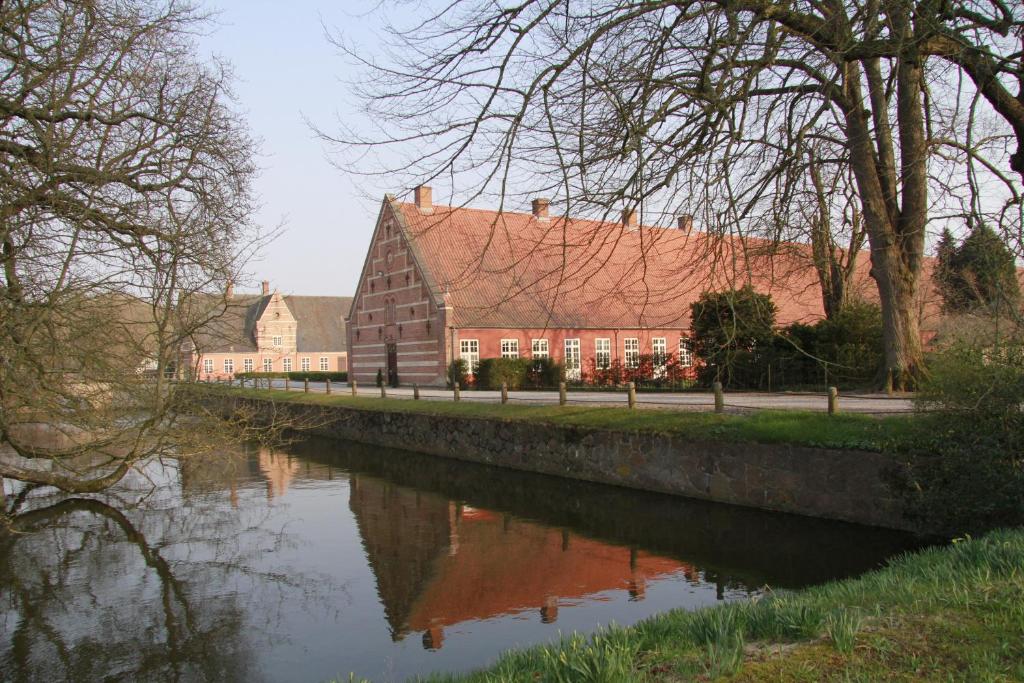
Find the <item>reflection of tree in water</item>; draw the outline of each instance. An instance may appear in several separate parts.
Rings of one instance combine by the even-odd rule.
[[[263,641],[278,637],[273,627],[283,605],[293,606],[296,593],[309,603],[326,604],[322,592],[332,588],[319,578],[269,570],[257,560],[269,550],[279,549],[286,542],[283,534],[266,531],[266,510],[234,510],[223,505],[223,496],[183,496],[174,464],[154,465],[148,471],[157,487],[120,489],[100,498],[41,496],[42,491],[26,488],[6,502],[7,530],[0,530],[0,657],[4,680],[128,678],[134,680],[194,680],[259,679],[257,652]]]

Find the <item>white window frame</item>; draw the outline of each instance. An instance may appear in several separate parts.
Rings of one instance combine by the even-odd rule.
[[[501,358],[519,358],[519,339],[500,339],[500,344]]]
[[[311,368],[311,361],[310,357],[301,357],[300,362],[300,371],[305,372],[309,372]]]
[[[678,356],[679,362],[679,366],[683,368],[690,368],[693,364],[693,354],[689,338],[681,337],[679,341],[679,351]]]
[[[247,373],[253,372],[254,366],[254,362],[252,358],[243,358],[243,371]]]
[[[611,364],[611,342],[610,338],[595,338],[595,367],[598,369],[608,369]]]
[[[329,357],[325,356],[321,356],[319,359],[319,368],[321,372],[325,372],[329,371]]]
[[[283,347],[283,336],[272,336],[272,347],[279,348]]]
[[[665,375],[667,364],[667,339],[663,337],[656,337],[651,339],[652,347],[652,353],[654,364],[654,375],[659,378]]]
[[[480,359],[480,347],[478,339],[462,339],[460,342],[460,358],[466,362],[467,372],[474,376],[479,367]]]
[[[292,360],[290,357],[282,358],[282,368],[283,372],[292,372]]]
[[[579,381],[582,377],[580,342],[579,338],[568,338],[564,340],[564,363],[566,378],[573,381]]]
[[[264,358],[262,366],[263,368],[263,372],[273,372],[273,359],[269,358]]]
[[[226,374],[233,374],[234,370],[234,365],[233,358],[225,358],[223,361],[223,369]]]
[[[533,359],[549,358],[549,344],[548,339],[544,338],[539,339],[531,339],[531,354]]]
[[[205,374],[212,374],[214,371],[214,360],[210,358],[203,359],[203,370]]]
[[[623,356],[625,368],[635,368],[639,367],[639,338],[624,338],[624,352]]]

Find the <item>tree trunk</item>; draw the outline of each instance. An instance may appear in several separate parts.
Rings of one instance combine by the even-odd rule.
[[[885,363],[880,375],[880,385],[887,390],[903,391],[913,389],[923,370],[923,350],[916,307],[919,273],[912,273],[894,247],[888,249],[872,249],[872,265],[871,274],[879,289],[883,328],[884,352]]]
[[[895,215],[895,202],[886,179],[896,175],[895,162],[885,153],[891,146],[889,129],[876,126],[874,140],[868,118],[872,112],[864,110],[860,67],[855,61],[847,64],[846,83],[849,99],[844,114],[851,155],[851,163],[862,204],[864,227],[871,249],[871,275],[878,287],[883,323],[884,366],[880,375],[880,387],[899,390],[912,389],[923,370],[923,351],[916,311],[917,290],[920,278],[926,214],[915,214],[928,209],[921,201],[922,188],[915,183],[924,178],[924,156],[905,159],[903,163],[903,211]],[[912,102],[904,101],[901,120],[901,142],[911,139],[923,140],[923,122],[913,117],[908,110]],[[919,137],[908,128],[920,124]],[[884,99],[877,104],[884,107]],[[905,81],[900,86],[910,85]]]

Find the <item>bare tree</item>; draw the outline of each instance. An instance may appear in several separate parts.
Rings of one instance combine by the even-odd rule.
[[[1003,205],[992,209],[1009,217],[1006,230],[1020,232],[1019,179],[1001,169],[1024,174],[1024,93],[1020,52],[1024,21],[1021,5],[994,0],[845,0],[787,3],[762,0],[524,0],[503,3],[453,0],[419,23],[388,28],[389,57],[378,62],[337,34],[335,44],[369,70],[359,89],[372,129],[349,128],[330,138],[347,150],[372,151],[386,145],[405,151],[384,173],[436,179],[453,178],[505,197],[508,186],[529,182],[533,191],[557,193],[568,206],[606,212],[617,203],[700,215],[707,231],[770,234],[792,207],[793,193],[779,180],[804,163],[809,140],[837,149],[857,192],[857,217],[871,247],[870,273],[877,285],[883,315],[886,383],[897,388],[911,386],[923,370],[918,308],[928,219],[955,210],[963,188],[977,189],[977,173],[988,174]],[[995,134],[971,137],[982,117],[995,121]],[[356,160],[348,168],[366,168]]]
[[[224,311],[222,294],[199,314],[180,315],[178,303],[200,292],[223,292],[227,282],[236,281],[251,247],[260,241],[251,224],[254,144],[240,118],[230,110],[229,75],[223,65],[200,63],[193,39],[206,20],[190,3],[173,0],[70,2],[23,0],[0,4],[0,410],[0,475],[77,492],[97,491],[120,479],[137,461],[153,454],[186,452],[201,440],[195,424],[184,424],[169,380],[176,371],[182,346],[195,330]]]

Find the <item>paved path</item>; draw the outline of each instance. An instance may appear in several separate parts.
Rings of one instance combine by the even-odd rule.
[[[725,392],[726,409],[739,412],[765,409],[827,411],[827,396],[823,393],[787,393]],[[913,410],[913,400],[907,396],[889,396],[883,393],[853,393],[840,395],[841,412],[875,414],[885,414],[909,412]],[[637,399],[638,407],[700,411],[712,411],[714,405],[713,394],[708,392],[654,393],[638,392]],[[626,406],[627,401],[626,392],[598,391],[570,391],[567,396],[570,405]],[[558,404],[558,391],[510,391],[509,396],[510,403],[523,404]],[[500,391],[464,391],[460,393],[463,401],[496,403],[500,401]],[[451,389],[421,388],[420,395],[423,400],[454,400]],[[390,388],[386,389],[388,398],[412,399],[413,391],[410,387]],[[379,397],[380,391],[378,387],[359,385],[358,396]],[[344,383],[332,383],[332,393],[350,394],[350,387]],[[310,382],[310,392],[325,393],[326,387],[324,382]],[[291,381],[290,391],[303,391],[303,382]],[[284,389],[284,380],[273,380],[274,388]]]

